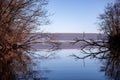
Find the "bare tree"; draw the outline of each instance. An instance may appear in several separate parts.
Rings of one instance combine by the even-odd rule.
[[[120,49],[120,42],[119,44],[120,36],[120,0],[115,0],[117,1],[113,4],[108,4],[108,6],[107,6],[105,11],[104,14],[100,15],[100,19],[101,21],[100,25],[102,30],[103,30],[106,35],[107,33],[108,47],[111,51],[113,49],[119,51],[120,51],[119,47]]]
[[[119,43],[120,39],[120,0],[116,0],[115,3],[108,4],[106,8],[105,9],[104,13],[99,16],[100,24],[99,23],[100,27],[100,31],[101,30],[104,32],[100,35],[102,36],[98,36],[102,39],[96,40],[92,39],[88,40],[84,39],[84,38],[80,40],[81,39],[76,39],[76,42],[73,44],[80,43],[80,45],[83,45],[79,48],[83,51],[82,52],[86,54],[85,56],[81,57],[74,55],[72,55],[78,58],[76,59],[84,59],[88,57],[98,58],[103,59],[103,58],[107,58],[110,53],[114,51],[120,52],[120,41]],[[82,43],[84,44],[81,44]]]
[[[48,3],[48,0],[0,0],[0,77],[1,75],[0,79],[3,80],[13,80],[13,77],[9,77],[12,76],[9,74],[15,74],[18,70],[23,72],[27,70],[28,70],[28,66],[31,62],[30,57],[32,56],[33,58],[33,54],[26,54],[25,51],[28,52],[26,51],[30,50],[30,44],[35,40],[39,38],[41,38],[36,35],[31,35],[31,33],[35,31],[38,27],[49,23],[49,21],[47,17],[47,11],[45,8]],[[5,67],[6,68],[9,67],[6,71]],[[20,68],[22,67],[23,69],[21,70]],[[14,69],[10,68],[13,67],[14,67]],[[28,53],[30,53],[29,51]]]
[[[44,25],[42,24],[46,24],[48,23],[47,14],[46,16],[47,11],[45,9],[45,5],[49,2],[46,0],[0,0],[0,41],[1,46],[6,48],[7,49],[16,49],[22,47],[22,44],[24,44],[25,41],[26,43],[26,37],[28,37],[31,32],[36,28],[39,26]],[[18,45],[20,45],[21,43],[21,46]]]
[[[115,3],[108,4],[106,8],[105,9],[104,13],[99,16],[100,22],[100,30],[104,32],[99,37],[99,39],[98,40],[90,39],[87,40],[83,38],[83,39],[79,40],[81,39],[76,39],[74,44],[79,43],[80,43],[81,47],[80,45],[80,50],[85,54],[84,56],[78,55],[74,55],[73,53],[72,57],[73,56],[77,59],[85,59],[90,57],[100,59],[102,61],[103,65],[101,68],[101,72],[104,72],[106,76],[107,79],[110,80],[120,80],[120,0],[116,0]]]
[[[119,0],[115,0],[117,1],[113,4],[113,3],[107,5],[107,6],[103,14],[99,15],[101,16],[99,17],[101,22],[100,23],[100,27],[103,32],[108,35],[112,36],[120,34],[120,24],[119,26],[120,22],[120,1]]]

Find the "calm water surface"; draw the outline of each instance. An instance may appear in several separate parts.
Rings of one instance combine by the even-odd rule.
[[[90,59],[90,58],[83,60],[77,60],[73,57],[69,55],[76,54],[80,54],[80,51],[75,49],[65,49],[67,50],[62,50],[54,52],[41,51],[35,52],[37,53],[41,53],[39,54],[43,56],[46,55],[46,56],[50,54],[50,53],[53,54],[49,59],[41,59],[41,61],[39,62],[37,62],[37,68],[41,70],[42,71],[46,71],[42,73],[43,78],[44,77],[46,77],[47,80],[105,80],[105,78],[104,73],[100,72],[100,68],[102,64],[101,64],[99,60],[95,59]]]

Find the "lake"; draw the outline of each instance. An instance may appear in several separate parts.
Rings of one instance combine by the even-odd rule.
[[[34,42],[37,42],[29,45],[30,46],[31,46],[30,52],[32,51],[34,54],[28,52],[26,50],[25,54],[23,50],[23,55],[19,55],[18,57],[14,59],[12,63],[10,62],[5,63],[4,65],[0,65],[3,69],[4,68],[1,74],[2,78],[5,78],[1,80],[7,80],[4,76],[8,76],[7,78],[11,80],[106,80],[105,71],[101,72],[101,67],[103,67],[104,69],[103,63],[98,59],[89,58],[82,60],[84,59],[77,59],[71,55],[75,54],[79,56],[84,56],[79,49],[80,49],[81,45],[85,43],[84,42],[73,44],[75,41],[74,39],[77,37],[78,39],[83,37],[88,40],[93,36],[95,40],[99,40],[99,37],[97,34],[87,34],[85,38],[83,34],[81,34],[78,38],[77,36],[80,34],[54,34],[54,36],[49,39],[49,35],[47,35],[40,40],[39,39]],[[111,77],[111,73],[113,74],[112,69],[111,71],[111,66],[115,64],[111,64],[109,65],[108,66],[108,72],[110,72],[110,74],[106,74]],[[116,69],[116,65],[114,69],[115,71],[115,73],[119,75],[118,73],[120,68]],[[21,49],[17,51],[20,53],[22,53]],[[93,35],[94,35],[98,36],[98,38],[94,37]],[[32,60],[32,62],[30,59],[28,56],[30,56]],[[108,59],[105,64],[109,62],[109,60]],[[112,75],[113,78],[117,75]],[[31,62],[36,63],[32,65]],[[55,50],[56,51],[51,51],[51,50]],[[10,76],[11,78],[11,79],[9,78]],[[12,54],[12,51],[11,52]],[[14,54],[14,51],[13,52]],[[5,74],[2,74],[3,73]],[[6,74],[7,73],[9,74]],[[27,52],[27,54],[26,53]]]
[[[36,69],[40,70],[42,72],[40,73],[41,79],[39,80],[105,80],[105,77],[103,72],[100,72],[100,68],[102,64],[101,63],[98,59],[92,59],[88,58],[83,60],[79,60],[75,59],[76,58],[70,55],[74,54],[78,54],[82,55],[84,54],[81,54],[80,50],[74,49],[63,49],[61,50],[50,52],[46,50],[39,51],[35,52],[41,55],[42,56],[52,55],[48,57],[50,58],[40,59],[41,60],[36,63]]]

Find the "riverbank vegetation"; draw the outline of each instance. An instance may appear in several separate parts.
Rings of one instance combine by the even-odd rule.
[[[46,0],[0,0],[0,80],[16,80],[21,73],[21,72],[27,75],[28,77],[27,73],[28,74],[32,73],[28,70],[30,70],[31,59],[30,61],[31,56],[33,57],[32,53],[28,52],[31,49],[30,44],[35,40],[39,38],[35,35],[31,35],[30,37],[31,32],[33,32],[38,29],[40,29],[39,27],[43,25],[45,25],[49,23],[49,21],[47,17],[47,13],[46,6],[48,3],[48,1]],[[25,79],[25,76],[24,77]],[[21,78],[22,80],[22,77]]]
[[[81,52],[85,54],[84,56],[79,56],[82,54],[76,55],[71,55],[73,56],[77,59],[95,58],[100,59],[102,61],[103,65],[102,67],[101,65],[101,72],[105,72],[106,78],[109,80],[120,80],[120,0],[117,0],[113,3],[108,4],[104,11],[104,13],[99,16],[99,18],[100,24],[99,22],[100,29],[102,32],[102,36],[100,37],[99,35],[100,39],[101,40],[96,40],[92,39],[88,40],[84,39],[76,39],[76,42],[74,44],[82,42],[84,43],[80,48]],[[100,38],[102,37],[104,36],[104,38],[102,39]]]
[[[74,55],[72,56],[76,56],[79,59],[84,59],[88,57],[98,58],[101,59],[105,58],[110,57],[109,54],[114,52],[115,51],[119,52],[120,50],[120,41],[119,43],[120,39],[120,0],[117,0],[113,3],[111,3],[107,5],[105,9],[103,14],[100,14],[99,19],[100,23],[99,21],[99,29],[100,29],[102,33],[101,34],[98,38],[100,39],[96,40],[92,39],[87,40],[83,38],[84,39],[75,39],[76,42],[74,44],[83,42],[84,43],[81,47],[80,45],[80,49],[83,50],[81,51],[87,55],[83,57],[81,57]],[[119,56],[120,56],[119,53],[114,55]]]

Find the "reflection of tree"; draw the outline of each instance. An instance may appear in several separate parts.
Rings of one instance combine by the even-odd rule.
[[[105,61],[104,66],[100,69],[103,71],[105,71],[105,73],[108,77],[111,80],[120,80],[120,41],[119,43],[120,39],[120,0],[116,0],[114,4],[108,4],[108,6],[106,8],[104,13],[100,15],[100,18],[99,16],[101,22],[100,23],[100,29],[105,33],[102,33],[101,37],[100,35],[98,40],[90,39],[86,40],[84,37],[82,40],[78,39],[75,40],[77,41],[73,44],[80,43],[80,49],[81,49],[84,54],[85,52],[85,56],[81,57],[76,55],[72,55],[78,59],[84,59],[90,57],[100,59],[104,61]]]
[[[14,56],[13,59],[10,60],[4,59],[4,61],[2,60],[0,60],[0,80],[46,80],[48,79],[44,76],[42,75],[47,72],[49,71],[45,70],[41,70],[40,68],[34,68],[38,66],[37,63],[37,61],[39,61],[43,59],[47,59],[50,57],[45,57],[48,55],[41,56],[40,54],[36,54],[31,52],[31,54],[26,53],[18,51],[16,52],[18,55]],[[12,54],[16,54],[12,52],[15,52],[13,51],[9,51],[8,54],[11,54],[7,56],[9,56]],[[39,64],[40,66],[40,63]]]
[[[39,29],[36,27],[46,24],[48,24],[47,13],[46,9],[45,11],[45,6],[47,5],[48,1],[46,0],[0,0],[0,80],[13,80],[17,78],[18,78],[16,74],[18,73],[21,74],[27,74],[25,75],[32,73],[33,70],[31,70],[32,68],[33,67],[29,65],[32,65],[32,57],[34,56],[29,50],[31,49],[30,44],[35,43],[35,40],[40,38],[42,37],[37,36],[38,34],[31,35],[31,32],[33,32],[37,29]]]
[[[9,65],[7,64],[9,63],[3,62],[0,61],[0,79],[3,80],[15,80],[15,77],[13,71],[11,69],[13,68]]]
[[[117,52],[115,51],[113,52],[108,55],[109,57],[103,60],[103,66],[101,67],[101,71],[106,73],[104,74],[106,75],[108,79],[113,80],[120,80],[120,53],[119,55],[120,52]]]

